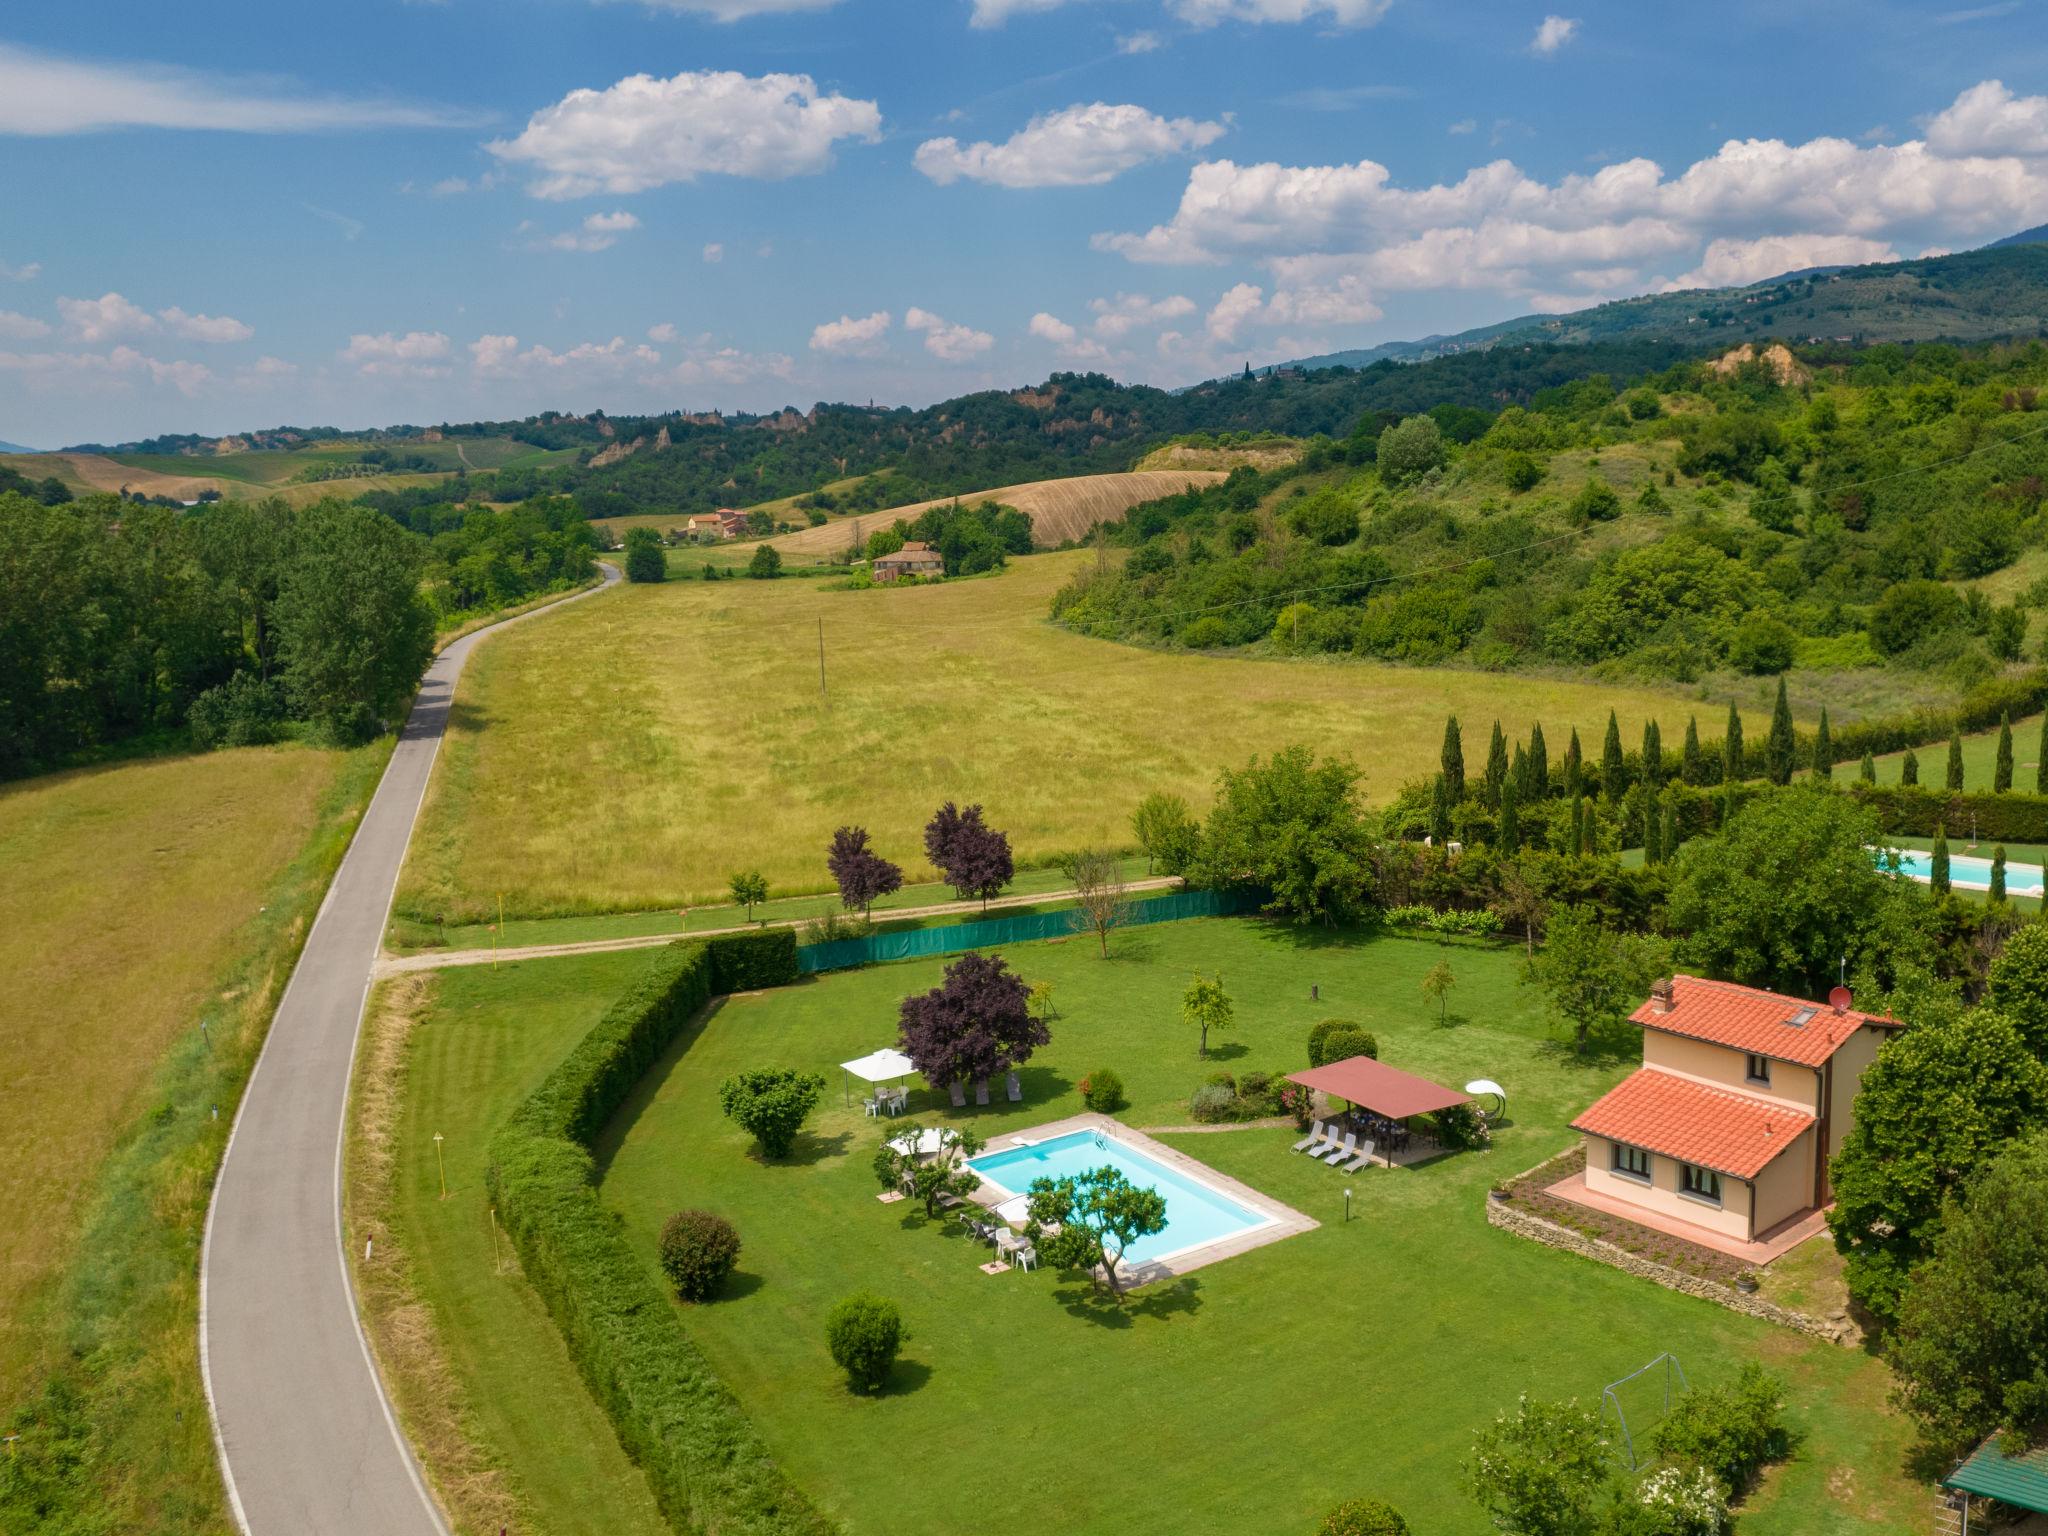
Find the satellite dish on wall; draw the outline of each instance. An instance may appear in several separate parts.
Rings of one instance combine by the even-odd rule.
[[[1852,992],[1845,986],[1839,985],[1831,990],[1828,1001],[1833,1009],[1838,1013],[1847,1011],[1852,1001]]]

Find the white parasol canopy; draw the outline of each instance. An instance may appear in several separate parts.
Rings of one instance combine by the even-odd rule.
[[[920,1157],[933,1157],[958,1138],[954,1131],[944,1128],[925,1128],[913,1138],[908,1131],[891,1139],[890,1144],[905,1155]]]
[[[893,1048],[882,1048],[864,1057],[842,1063],[843,1070],[870,1082],[883,1082],[910,1075],[916,1071],[914,1063],[903,1053]]]
[[[1495,1115],[1505,1115],[1507,1096],[1504,1089],[1494,1081],[1481,1078],[1467,1083],[1464,1087],[1466,1094],[1474,1096],[1493,1096],[1500,1103]]]

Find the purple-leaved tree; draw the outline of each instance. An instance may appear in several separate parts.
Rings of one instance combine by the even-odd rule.
[[[941,985],[924,994],[904,998],[900,1008],[899,1045],[931,1087],[954,1090],[970,1079],[984,1087],[990,1077],[1013,1070],[1051,1039],[1048,1027],[1029,1012],[1027,984],[1008,969],[1001,957],[968,953],[947,968]]]
[[[979,895],[985,912],[989,898],[1000,892],[1014,876],[1014,864],[1007,835],[985,825],[980,804],[972,805],[961,811],[949,800],[936,812],[924,831],[926,856],[963,900]]]
[[[903,884],[900,867],[881,857],[870,848],[865,828],[848,826],[835,830],[828,856],[828,866],[836,882],[843,906],[849,910],[859,908],[866,916],[874,900],[896,892]]]

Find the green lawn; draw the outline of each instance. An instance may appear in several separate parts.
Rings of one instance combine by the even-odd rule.
[[[1998,732],[1995,728],[1963,737],[1964,789],[1970,792],[1988,792],[1993,789]],[[2031,793],[2036,787],[2042,724],[2041,716],[2013,722],[2013,789]],[[1920,785],[1939,790],[1946,784],[1947,743],[1938,742],[1915,749]],[[1899,752],[1874,759],[1879,784],[1898,784],[1905,754]],[[1858,763],[1837,764],[1834,776],[1839,781],[1854,781],[1859,773]]]
[[[1142,1293],[1126,1310],[1102,1306],[1080,1280],[1044,1272],[984,1277],[971,1243],[879,1202],[867,1159],[878,1130],[839,1101],[836,1062],[892,1040],[897,1000],[937,979],[941,962],[907,962],[729,1000],[654,1070],[607,1140],[604,1190],[651,1258],[655,1229],[677,1207],[700,1204],[735,1219],[747,1245],[727,1299],[679,1313],[798,1482],[854,1532],[989,1529],[1009,1518],[1036,1532],[1182,1531],[1196,1508],[1206,1532],[1306,1531],[1325,1506],[1357,1492],[1391,1497],[1420,1532],[1479,1532],[1486,1527],[1457,1473],[1475,1428],[1522,1391],[1596,1399],[1603,1384],[1671,1349],[1695,1382],[1721,1380],[1753,1356],[1786,1373],[1800,1449],[1749,1502],[1748,1535],[1907,1528],[1925,1500],[1898,1470],[1909,1432],[1883,1408],[1887,1373],[1865,1355],[1824,1346],[1505,1235],[1484,1224],[1485,1188],[1567,1145],[1566,1120],[1629,1067],[1628,1052],[1583,1064],[1548,1043],[1535,1001],[1518,986],[1514,951],[1398,939],[1363,941],[1242,920],[1203,920],[1128,933],[1105,962],[1082,940],[1014,948],[1013,966],[1055,983],[1054,1043],[1024,1070],[1027,1103],[966,1112],[983,1130],[1018,1129],[1076,1111],[1072,1081],[1099,1064],[1125,1076],[1134,1126],[1176,1125],[1207,1069],[1298,1068],[1307,1026],[1325,1015],[1356,1017],[1379,1033],[1383,1060],[1450,1082],[1493,1075],[1513,1094],[1513,1118],[1494,1151],[1354,1180],[1357,1220],[1343,1223],[1342,1179],[1285,1151],[1292,1133],[1263,1129],[1175,1137],[1181,1149],[1324,1222],[1321,1227]],[[477,1106],[462,1134],[471,1138],[587,1026],[644,960],[614,955],[445,974],[414,1091]],[[477,1370],[508,1420],[522,1395],[528,1427],[506,1450],[516,1466],[561,1454],[566,1435],[542,1433],[539,1409],[565,1392],[566,1363],[515,1339],[440,1277],[432,1291],[462,1349],[519,1360]],[[731,1070],[764,1063],[816,1068],[833,1084],[790,1163],[765,1166],[715,1108],[714,1085]],[[823,1350],[822,1314],[840,1295],[868,1285],[897,1299],[913,1334],[892,1390],[874,1401],[849,1397]],[[1177,1021],[1177,996],[1194,968],[1223,971],[1240,1023],[1206,1067]],[[450,1143],[451,1208],[423,1200],[412,1242],[445,1246],[442,1229],[469,1231],[469,1269],[484,1263],[481,1201]],[[1418,988],[1423,972],[1447,954],[1457,975],[1449,1028],[1437,1026]],[[419,1189],[432,1193],[427,1118],[414,1119]]]

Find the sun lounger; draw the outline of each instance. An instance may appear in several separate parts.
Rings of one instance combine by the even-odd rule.
[[[1374,1153],[1374,1142],[1369,1139],[1359,1146],[1357,1154],[1349,1161],[1341,1164],[1340,1171],[1348,1174],[1359,1170],[1369,1165]]]
[[[1310,1134],[1294,1144],[1292,1150],[1298,1153],[1309,1149],[1318,1143],[1328,1140],[1324,1120],[1317,1119],[1314,1123]]]
[[[1333,1145],[1326,1151],[1319,1150],[1310,1154],[1334,1166],[1354,1155],[1356,1151],[1357,1140],[1355,1132],[1346,1132],[1341,1145]]]

